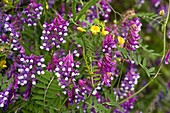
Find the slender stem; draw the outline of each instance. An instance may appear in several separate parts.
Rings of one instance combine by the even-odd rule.
[[[44,104],[45,106],[45,101],[47,92],[51,84],[54,79],[54,76],[53,76],[48,85],[45,91],[44,96]]]
[[[166,49],[166,27],[168,22],[170,10],[170,0],[169,1],[169,7],[167,17],[163,26],[164,27],[163,32],[164,35],[163,36],[164,44],[163,49],[163,53],[161,61],[160,66],[158,70],[153,78],[154,79],[151,79],[148,83],[135,93],[127,98],[119,102],[119,104],[121,104],[125,102],[131,98],[135,96],[145,89],[148,85],[149,86],[158,75],[163,65],[164,57],[165,59]]]

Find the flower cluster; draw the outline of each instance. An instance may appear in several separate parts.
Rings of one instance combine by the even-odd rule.
[[[34,26],[32,25],[36,26],[37,25],[36,20],[37,22],[38,18],[39,20],[42,13],[42,9],[43,10],[42,4],[38,4],[34,1],[36,0],[31,0],[29,5],[24,9],[22,13],[25,14],[22,16],[26,16],[25,21],[25,23],[29,26]]]
[[[24,21],[22,18],[23,21],[21,21],[21,15],[23,14],[19,13],[15,16],[17,17],[13,17],[12,15],[8,15],[6,16],[4,28],[6,32],[10,32],[10,37],[13,38],[19,38],[21,36],[20,31],[24,30],[22,29],[24,28],[20,25],[23,24]]]
[[[69,24],[67,20],[66,22],[59,14],[52,22],[53,23],[47,24],[49,23],[44,23],[43,28],[45,29],[42,32],[43,35],[40,37],[43,42],[42,41],[42,46],[40,46],[40,49],[43,49],[48,51],[52,49],[52,47],[60,48],[60,44],[62,43],[66,43],[66,40],[63,38],[68,35],[68,28]]]
[[[99,72],[100,73],[102,77],[100,78],[102,78],[101,81],[101,85],[104,85],[108,87],[109,86],[111,86],[111,83],[113,79],[113,76],[118,76],[118,70],[116,68],[117,65],[116,60],[113,60],[110,55],[106,53],[103,59],[101,59],[103,60],[98,62]]]
[[[140,78],[139,73],[136,72],[138,71],[134,68],[133,64],[128,64],[130,65],[129,69],[126,74],[122,81],[120,86],[120,90],[114,89],[116,91],[114,92],[116,96],[117,94],[117,99],[120,99],[118,98],[122,99],[126,97],[127,97],[128,93],[135,90],[134,89],[134,88],[137,83],[138,83],[138,79]]]
[[[125,47],[130,50],[136,50],[136,48],[140,47],[138,46],[139,42],[138,41],[140,38],[139,32],[141,31],[141,27],[142,25],[139,18],[134,18],[132,19],[128,19],[122,22],[122,27],[124,28],[122,32],[122,37],[126,39],[128,41],[124,44],[124,48]]]
[[[14,85],[12,84],[10,84],[9,87],[1,92],[0,93],[0,107],[3,107],[5,110],[7,108],[9,104],[10,104],[18,98],[18,96],[12,86]]]
[[[36,83],[35,75],[37,74],[39,75],[41,74],[45,74],[45,73],[42,69],[47,66],[43,63],[44,61],[44,60],[43,56],[41,56],[39,57],[32,54],[29,56],[24,55],[26,54],[22,54],[20,55],[16,58],[17,66],[16,78],[18,81],[18,85],[24,86],[25,85],[29,82],[31,82],[34,86]]]
[[[92,90],[92,84],[90,79],[83,79],[85,80],[79,79],[78,84],[77,86],[74,82],[74,85],[72,89],[70,90],[68,90],[68,97],[69,97],[66,103],[66,106],[71,105],[75,103],[76,104],[76,108],[78,109],[82,106],[79,106],[80,102],[83,102],[83,107],[82,105],[83,109],[82,107],[84,113],[86,113],[88,108],[88,106],[85,102],[85,97],[86,97],[90,96],[91,92],[92,92],[92,93],[91,97],[92,96],[97,99],[98,103],[102,102],[101,101],[101,97],[99,93],[97,91],[98,88],[94,88],[96,89]],[[94,113],[96,112],[94,108],[91,108],[91,112]],[[92,105],[93,107],[93,104]]]
[[[117,41],[114,37],[114,36],[109,34],[108,36],[107,34],[102,44],[102,51],[105,53],[111,53],[112,51],[112,49],[116,48],[116,45]]]
[[[65,88],[69,86],[71,84],[76,81],[75,77],[79,75],[79,73],[77,69],[73,69],[76,67],[77,68],[81,67],[79,66],[80,64],[81,63],[77,62],[74,61],[72,53],[69,52],[69,53],[66,57],[58,59],[59,60],[55,59],[56,64],[55,65],[55,71],[54,69],[55,74],[58,78],[59,84],[61,87],[62,88],[66,90]],[[66,91],[62,92],[66,94],[67,93]]]
[[[113,110],[113,113],[130,113],[130,112],[134,107],[134,105],[136,101],[136,97],[133,97],[131,98],[125,102],[120,105],[123,111],[121,111],[121,110],[117,108]],[[128,97],[132,95],[132,94],[129,93],[126,97]]]

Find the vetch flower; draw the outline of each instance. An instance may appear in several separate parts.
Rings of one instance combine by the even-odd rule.
[[[103,60],[98,62],[99,72],[97,73],[101,74],[102,78],[101,81],[101,85],[110,86],[111,86],[111,83],[114,78],[112,77],[117,76],[118,76],[118,71],[116,67],[117,67],[117,65],[116,60],[113,60],[110,55],[106,53],[103,59],[101,59]]]
[[[53,48],[52,47],[60,48],[60,44],[62,43],[66,43],[66,40],[63,38],[68,35],[68,28],[69,24],[68,21],[65,20],[59,15],[49,24],[45,22],[43,26],[44,30],[42,32],[43,35],[40,37],[42,41],[42,46],[41,44],[40,49],[45,49],[43,50],[49,51]]]
[[[138,49],[139,42],[138,42],[140,38],[139,32],[141,31],[141,27],[142,25],[139,18],[134,18],[132,19],[127,19],[122,22],[122,27],[121,31],[122,35],[121,36],[126,40],[126,44],[124,44],[124,47],[130,50],[136,50],[137,47]]]
[[[58,78],[59,84],[64,91],[63,93],[67,93],[65,91],[67,90],[64,88],[68,88],[69,85],[76,81],[75,77],[79,75],[79,73],[77,69],[74,68],[79,68],[80,63],[79,62],[75,62],[73,58],[73,54],[69,52],[69,53],[66,57],[62,58],[61,58],[55,61],[57,62],[55,66],[55,71],[54,69],[55,74]]]
[[[92,26],[91,26],[90,30],[95,36],[99,31],[100,33],[100,29],[99,26],[94,25]]]
[[[102,51],[105,53],[109,53],[109,55],[112,51],[112,49],[116,48],[116,45],[117,41],[114,37],[114,35],[109,34],[107,35],[106,36],[102,43]]]
[[[22,13],[24,14],[24,16],[28,17],[26,18],[25,19],[25,23],[29,26],[34,26],[32,25],[36,26],[38,24],[36,23],[39,18],[40,20],[41,13],[42,15],[42,11],[43,9],[42,4],[38,4],[34,1],[36,0],[31,0],[30,4],[24,9]]]
[[[166,52],[165,60],[165,64],[169,64],[170,60],[170,50],[168,50],[167,54]]]
[[[122,112],[119,108],[116,107],[112,112],[113,113],[130,113],[131,111],[134,107],[134,105],[136,101],[136,97],[135,96],[131,98],[125,102],[120,105],[123,110]],[[127,98],[133,94],[134,93],[130,94],[132,93],[128,93],[126,97]]]
[[[155,7],[158,7],[160,4],[161,0],[151,0],[151,1]]]
[[[117,95],[117,99],[121,99],[125,98],[128,94],[130,92],[134,91],[134,88],[137,83],[138,83],[138,79],[140,78],[139,74],[136,69],[135,69],[133,64],[129,63],[129,68],[126,73],[125,76],[121,82],[120,89],[117,90],[115,87],[114,91],[114,95],[115,94]]]

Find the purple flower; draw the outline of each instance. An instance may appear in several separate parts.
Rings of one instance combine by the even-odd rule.
[[[43,26],[44,30],[42,32],[43,35],[40,37],[43,42],[42,41],[42,46],[40,46],[40,49],[44,49],[48,51],[52,49],[52,47],[60,48],[60,44],[62,43],[66,43],[66,40],[63,38],[68,35],[68,25],[69,25],[68,21],[65,21],[59,14],[50,24],[46,23]]]
[[[4,44],[8,44],[9,42],[9,40],[6,34],[2,33],[4,34],[0,35],[0,44],[3,43]]]
[[[117,96],[117,99],[120,99],[118,98],[122,99],[127,96],[129,92],[134,91],[134,88],[137,83],[138,83],[138,79],[140,78],[139,73],[137,73],[137,71],[133,66],[132,64],[128,64],[130,65],[129,69],[126,74],[122,81],[121,80],[120,90],[114,89],[116,91],[114,92]]]
[[[74,82],[74,85],[72,89],[67,91],[68,93],[68,97],[69,97],[66,103],[67,108],[69,105],[76,104],[76,108],[78,109],[82,106],[79,106],[80,102],[83,102],[83,108],[82,108],[84,112],[87,112],[88,106],[85,102],[84,104],[85,100],[85,97],[87,97],[92,93],[92,98],[96,98],[99,104],[102,101],[100,100],[101,98],[100,94],[98,93],[96,87],[93,91],[93,93],[92,90],[92,84],[90,79],[83,79],[85,80],[80,79],[78,82],[78,84],[77,86]],[[95,113],[95,109],[93,108],[90,110],[94,113]],[[92,106],[94,105],[92,102]]]
[[[152,4],[156,7],[158,7],[160,4],[161,0],[151,0]]]
[[[55,71],[54,69],[55,74],[58,78],[59,84],[63,89],[67,87],[71,84],[76,81],[75,78],[78,74],[79,76],[79,73],[77,69],[74,68],[79,68],[80,63],[79,62],[75,62],[73,59],[73,55],[69,52],[69,53],[66,57],[58,59],[58,61],[56,58],[55,62],[56,60]],[[63,93],[68,93],[64,91]]]
[[[21,15],[19,12],[16,16],[8,15],[6,16],[5,21],[4,28],[6,33],[9,32],[9,41],[11,41],[11,49],[15,51],[18,50],[22,49],[21,48],[21,46],[19,42],[18,43],[18,38],[19,40],[21,36],[20,31],[24,30],[23,29],[22,25],[20,25],[24,23],[24,21],[22,21]],[[6,40],[8,40],[7,37],[6,35]]]
[[[139,32],[141,31],[141,27],[142,25],[139,18],[134,18],[132,19],[128,19],[122,22],[122,28],[123,26],[122,31],[122,37],[126,39],[127,41],[124,46],[128,49],[131,50],[137,50],[135,49],[139,47],[138,44],[139,44],[138,40],[140,39]]]
[[[136,5],[139,7],[143,6],[141,5],[145,3],[145,0],[136,0]]]
[[[42,11],[43,9],[42,4],[38,4],[34,1],[36,0],[31,0],[31,1],[28,6],[24,9],[22,13],[24,14],[25,17],[26,15],[25,19],[25,23],[29,26],[34,26],[32,25],[36,26],[37,24],[36,23],[39,18],[40,20],[41,13],[42,15]]]
[[[116,68],[117,64],[115,59],[114,61],[109,54],[105,54],[104,59],[103,57],[102,61],[99,61],[98,63],[99,71],[99,75],[100,73],[102,77],[101,82],[102,85],[111,86],[111,83],[113,79],[113,76],[118,76],[118,70]]]
[[[164,10],[164,17],[166,17],[168,12],[168,4],[161,4],[158,9],[157,11],[158,15],[160,11],[163,10]]]
[[[4,90],[1,92],[0,93],[0,107],[4,107],[2,108],[7,109],[8,105],[11,104],[12,104],[12,102],[16,100],[18,97],[17,93],[16,95],[16,91],[17,90],[13,89],[13,83],[9,84],[8,88]]]
[[[125,102],[120,105],[122,107],[123,111],[122,111],[118,108],[114,109],[113,112],[114,113],[130,113],[131,111],[134,107],[134,105],[136,101],[136,97],[133,97],[131,98]],[[129,93],[126,97],[127,98],[133,94]]]
[[[167,34],[168,39],[170,39],[170,29],[168,29]]]
[[[117,41],[118,40],[114,39],[113,35],[108,34],[108,36],[107,34],[104,40],[103,39],[102,47],[102,51],[105,53],[111,53],[112,49],[116,48],[116,45]]]
[[[167,54],[166,52],[165,60],[165,64],[169,64],[170,60],[170,50],[168,50]]]

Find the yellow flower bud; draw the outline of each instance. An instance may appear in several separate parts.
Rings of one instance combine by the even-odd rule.
[[[48,3],[46,1],[46,9],[49,9]]]
[[[8,67],[6,65],[6,61],[5,60],[1,60],[0,63],[0,68],[2,69]]]
[[[112,22],[115,24],[117,24],[117,21],[115,20]]]
[[[81,27],[77,27],[77,30],[81,32],[86,32],[86,30]]]
[[[160,16],[164,16],[164,10],[161,10],[159,13]]]
[[[118,41],[120,45],[123,45],[125,42],[125,40],[120,36],[118,36]]]

